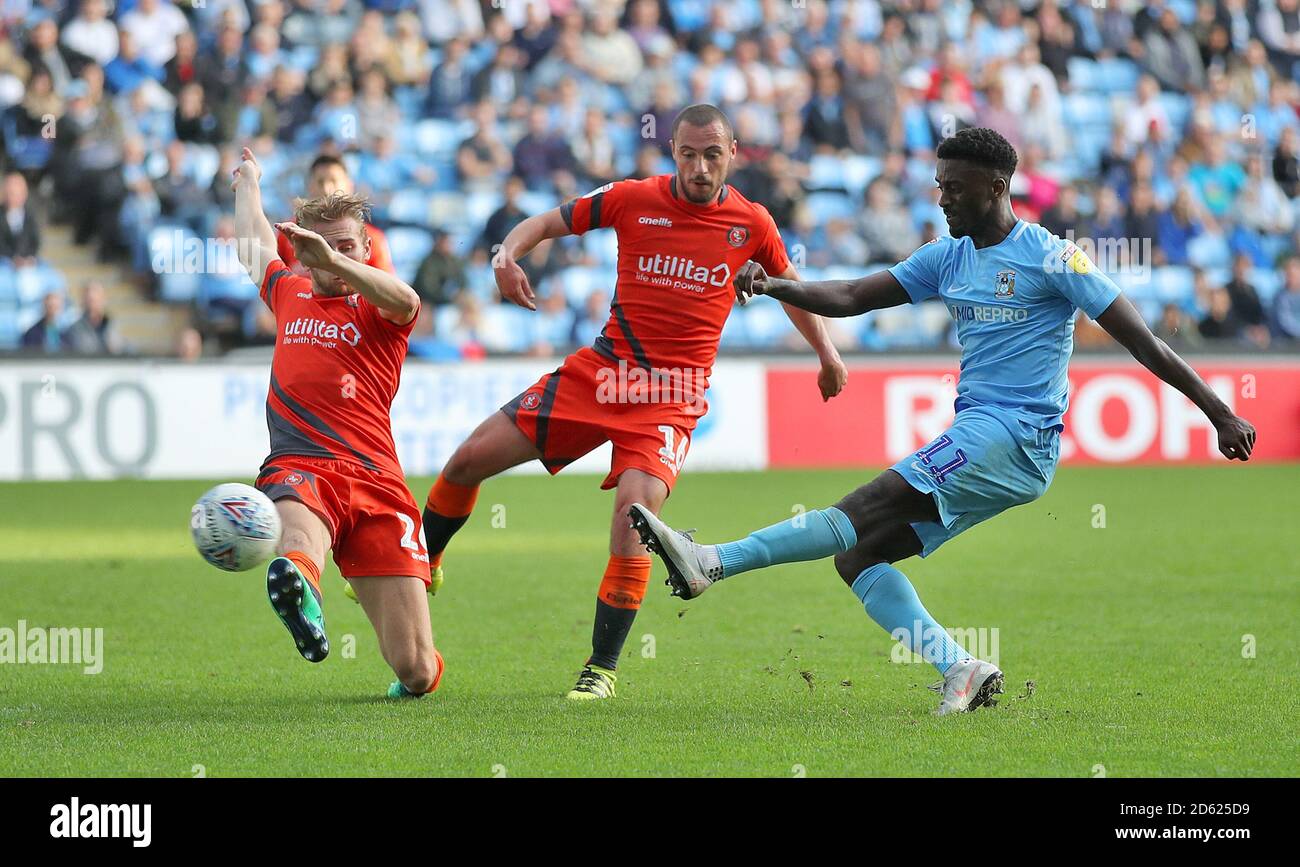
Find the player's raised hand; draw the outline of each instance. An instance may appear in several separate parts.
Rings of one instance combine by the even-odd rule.
[[[241,153],[241,162],[233,171],[232,190],[236,189],[241,180],[256,184],[260,182],[262,171],[260,166],[250,148],[244,147]]]
[[[839,357],[823,361],[818,377],[818,384],[824,403],[841,393],[847,382],[848,374],[846,367]]]
[[[1231,415],[1225,420],[1215,424],[1218,437],[1219,449],[1226,458],[1247,461],[1253,449],[1256,437],[1256,430],[1249,422],[1235,415]]]
[[[535,296],[526,274],[511,254],[502,246],[496,252],[492,261],[493,272],[497,286],[503,298],[522,307],[532,310],[536,310]]]
[[[742,305],[746,304],[751,295],[761,295],[766,293],[768,276],[764,268],[755,261],[749,260],[741,267],[734,280],[734,288],[737,300]]]
[[[296,258],[308,268],[326,269],[332,260],[333,252],[323,237],[292,222],[275,223],[276,228],[289,239],[293,246]]]

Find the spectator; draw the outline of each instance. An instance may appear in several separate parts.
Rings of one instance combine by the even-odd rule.
[[[1284,340],[1300,341],[1300,256],[1292,255],[1285,260],[1283,272],[1283,284],[1274,299],[1272,310],[1273,333]]]
[[[160,205],[161,215],[185,224],[197,234],[207,235],[205,220],[209,201],[206,190],[199,186],[189,171],[185,145],[179,141],[174,141],[166,148],[167,171],[154,182],[154,190]]]
[[[65,49],[76,53],[102,66],[113,60],[118,51],[118,30],[107,18],[105,0],[81,0],[78,14],[63,27],[61,42]]]
[[[1233,260],[1232,279],[1224,286],[1229,297],[1230,307],[1241,322],[1251,342],[1262,348],[1267,346],[1269,341],[1268,319],[1257,292],[1249,280],[1253,264],[1249,255],[1239,254]]]
[[[1191,89],[1198,92],[1205,86],[1205,72],[1198,45],[1190,32],[1182,27],[1173,8],[1166,6],[1160,13],[1158,25],[1148,32],[1143,42],[1144,65],[1166,90]]]
[[[177,334],[174,352],[175,357],[181,362],[190,363],[199,360],[203,352],[203,337],[194,327],[186,327]]]
[[[441,118],[451,117],[454,110],[468,102],[471,90],[472,76],[466,61],[468,50],[466,42],[458,38],[449,41],[445,46],[443,60],[434,70],[429,79],[429,87],[425,102],[424,111],[429,116]]]
[[[105,290],[101,283],[92,280],[83,285],[82,314],[61,336],[66,349],[73,353],[101,355],[117,354],[122,351],[122,343],[106,310]]]
[[[1170,124],[1167,114],[1159,100],[1159,82],[1151,75],[1144,75],[1139,80],[1136,100],[1127,110],[1124,120],[1125,134],[1131,145],[1140,146],[1149,143],[1159,144],[1167,141],[1170,135]]]
[[[1203,233],[1206,229],[1190,192],[1186,187],[1179,190],[1171,207],[1161,211],[1157,219],[1158,231],[1158,245],[1163,253],[1166,263],[1174,265],[1188,265],[1187,247],[1190,241]]]
[[[504,202],[488,219],[478,246],[492,255],[513,228],[529,216],[518,204],[519,197],[525,192],[526,188],[522,178],[517,175],[512,175],[507,179],[504,189]]]
[[[29,202],[28,186],[23,174],[16,172],[9,172],[3,177],[4,222],[0,225],[0,258],[8,258],[12,266],[22,268],[34,266],[37,262],[41,245],[41,234],[38,221],[28,206]]]
[[[42,317],[23,334],[20,345],[26,351],[52,354],[60,352],[63,348],[61,321],[64,311],[64,296],[57,292],[50,292],[43,297]]]
[[[581,314],[575,321],[573,331],[573,343],[580,346],[588,346],[594,343],[603,330],[610,314],[609,306],[610,296],[606,291],[597,289],[588,294],[583,304]]]
[[[119,49],[115,58],[104,67],[105,83],[112,94],[128,94],[151,81],[159,85],[166,79],[166,73],[163,67],[153,63],[141,54],[132,32],[124,27],[119,32]]]
[[[1280,66],[1289,74],[1293,73],[1293,66],[1300,58],[1300,0],[1276,0],[1269,4],[1260,4],[1256,24],[1260,38]]]
[[[170,0],[137,0],[135,7],[120,18],[121,29],[129,33],[144,59],[155,67],[163,68],[176,53],[175,37],[190,28],[185,17]]]
[[[411,285],[428,305],[440,305],[450,303],[466,285],[465,261],[454,252],[452,236],[446,233],[438,233],[433,248],[420,264],[415,277]]]
[[[513,156],[514,171],[528,187],[541,187],[549,184],[552,174],[558,171],[572,171],[575,167],[574,155],[565,139],[551,130],[546,107],[535,104],[529,111],[527,132],[519,140],[514,149]]]
[[[474,190],[490,190],[495,187],[498,177],[508,171],[512,164],[511,155],[502,142],[496,128],[496,111],[492,103],[485,100],[477,103],[474,108],[475,132],[460,144],[457,153],[457,166],[463,187]]]
[[[1273,156],[1272,165],[1273,177],[1287,197],[1293,199],[1300,195],[1300,162],[1298,158],[1297,131],[1293,128],[1283,128]]]
[[[58,46],[58,27],[53,18],[42,17],[35,22],[29,32],[27,45],[23,56],[33,75],[41,71],[49,76],[56,93],[63,96],[85,64],[85,59]]]
[[[1198,325],[1199,334],[1204,338],[1210,340],[1235,340],[1241,337],[1243,328],[1242,323],[1233,310],[1228,292],[1222,288],[1214,287],[1208,291],[1208,310],[1206,316],[1201,319]]]
[[[191,82],[181,87],[174,116],[175,137],[182,142],[198,144],[214,144],[219,141],[219,123],[207,105],[206,97],[202,85],[196,82]]]
[[[618,29],[617,13],[607,5],[597,3],[591,18],[590,30],[583,36],[582,53],[586,61],[586,68],[599,80],[613,84],[625,84],[631,81],[641,72],[643,61],[641,51],[633,37],[626,32]]]
[[[1246,175],[1238,163],[1228,158],[1223,139],[1216,135],[1210,138],[1203,162],[1194,162],[1189,169],[1189,177],[1206,209],[1216,218],[1224,216],[1243,187],[1246,183]]]
[[[1197,323],[1175,303],[1164,304],[1159,321],[1153,329],[1155,335],[1177,350],[1193,349],[1199,347],[1203,342]]]
[[[920,239],[907,212],[901,205],[896,187],[887,180],[878,179],[869,184],[865,192],[865,206],[859,219],[858,229],[868,248],[867,255],[873,261],[895,262],[905,260],[920,244]]]

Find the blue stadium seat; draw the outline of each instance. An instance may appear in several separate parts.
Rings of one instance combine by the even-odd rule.
[[[845,193],[827,192],[816,192],[808,195],[806,202],[808,209],[818,223],[822,224],[833,219],[853,219],[859,211],[859,205]]]
[[[1283,280],[1281,272],[1275,269],[1267,268],[1254,268],[1250,273],[1249,280],[1256,290],[1263,304],[1269,304],[1282,286]]]
[[[724,324],[719,344],[720,348],[727,349],[746,349],[750,344],[744,309],[736,306]]]
[[[388,205],[387,212],[388,219],[393,222],[427,226],[430,222],[430,194],[418,189],[402,189],[395,192]]]
[[[1194,296],[1194,281],[1191,269],[1184,266],[1169,265],[1156,268],[1152,275],[1153,297],[1162,304],[1167,303],[1184,304]]]
[[[581,310],[592,291],[601,290],[609,294],[613,293],[617,275],[613,268],[603,268],[578,266],[564,269],[558,272],[548,279],[548,291],[562,291],[570,307]]]
[[[789,334],[794,333],[794,328],[782,306],[771,299],[758,299],[742,308],[745,320],[745,326],[750,345],[756,348],[768,348],[780,345]]]
[[[828,191],[833,190],[843,191],[856,200],[860,200],[868,184],[881,172],[881,161],[877,158],[856,155],[842,157],[837,155],[819,154],[812,157],[809,164],[810,174],[807,185],[808,189]]]
[[[0,304],[5,303],[17,304],[18,300],[18,290],[15,275],[15,270],[9,263],[9,259],[0,259]]]
[[[1173,129],[1180,131],[1184,128],[1192,109],[1192,99],[1184,94],[1169,92],[1162,92],[1158,99]]]
[[[1088,92],[1079,92],[1062,95],[1062,119],[1071,129],[1085,126],[1096,127],[1104,127],[1109,133],[1113,120],[1113,110],[1109,96]]]
[[[1101,89],[1098,66],[1096,61],[1082,57],[1070,57],[1067,62],[1067,73],[1070,85],[1075,91],[1095,91]]]
[[[474,132],[473,122],[467,122],[439,119],[424,119],[417,122],[413,128],[416,149],[421,155],[444,159],[453,158],[460,143]]]
[[[1113,94],[1128,94],[1134,91],[1140,75],[1140,70],[1137,64],[1130,60],[1122,58],[1105,58],[1097,62],[1097,82],[1100,90]]]
[[[493,304],[485,307],[483,311],[484,337],[488,349],[500,352],[522,352],[530,347],[533,328],[531,319],[534,314],[513,304]]]
[[[1187,247],[1188,260],[1191,264],[1205,269],[1214,268],[1228,268],[1231,264],[1231,250],[1226,240],[1221,235],[1205,233],[1189,241]]]
[[[414,278],[415,271],[434,246],[434,239],[432,233],[424,229],[406,226],[393,226],[386,232],[393,263],[399,276],[408,282]]]
[[[596,231],[585,234],[581,240],[583,248],[588,254],[594,257],[599,264],[609,266],[615,266],[617,262],[617,236],[615,232],[609,231]]]

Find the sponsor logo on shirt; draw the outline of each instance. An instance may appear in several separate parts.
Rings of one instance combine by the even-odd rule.
[[[725,262],[712,266],[697,264],[693,258],[656,254],[652,256],[638,256],[636,280],[652,284],[686,289],[698,293],[704,293],[709,286],[722,288],[728,285],[732,277],[729,266]]]
[[[638,218],[638,223],[642,225],[665,227],[672,227],[672,220],[666,217],[650,217],[642,216]]]
[[[322,346],[326,348],[335,348],[340,340],[355,348],[362,339],[356,324],[349,322],[341,326],[326,320],[309,317],[300,317],[285,324],[282,343],[286,345],[301,344]]]
[[[1067,264],[1075,273],[1082,275],[1088,274],[1090,270],[1090,264],[1086,255],[1074,243],[1067,243],[1060,255],[1060,261]]]
[[[1022,322],[1028,318],[1028,309],[990,305],[951,304],[948,309],[956,321],[983,322]]]

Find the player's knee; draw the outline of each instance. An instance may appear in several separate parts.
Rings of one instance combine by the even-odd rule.
[[[835,567],[842,580],[850,587],[862,572],[871,566],[884,561],[884,559],[871,552],[858,549],[852,549],[835,555],[834,560]]]
[[[295,527],[285,527],[282,532],[279,545],[280,553],[292,551],[311,551],[315,547],[312,537],[306,530]]]
[[[462,443],[443,467],[441,474],[446,480],[456,485],[471,486],[481,483],[482,479],[478,478],[477,469],[480,449],[477,442],[472,438]]]

